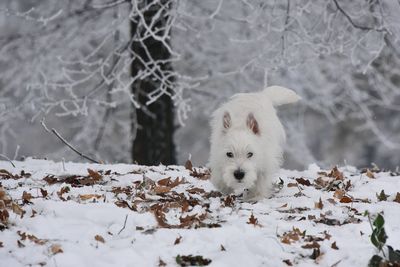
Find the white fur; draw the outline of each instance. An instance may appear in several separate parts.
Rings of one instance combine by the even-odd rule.
[[[300,98],[294,91],[278,86],[271,86],[259,92],[237,94],[213,113],[211,124],[211,145],[209,163],[211,170],[211,181],[217,189],[227,194],[247,191],[246,199],[255,200],[268,196],[271,191],[273,174],[278,171],[282,161],[283,147],[285,140],[285,131],[276,114],[274,106],[297,102]],[[240,169],[245,173],[244,178],[240,181],[234,177],[234,172]],[[228,152],[233,153],[233,157],[227,157]],[[254,155],[248,158],[250,151]],[[255,124],[259,128],[252,128]]]

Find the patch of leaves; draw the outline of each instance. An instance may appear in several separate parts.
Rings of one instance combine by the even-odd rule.
[[[179,255],[177,256],[176,257],[176,263],[181,266],[205,266],[209,265],[212,261],[211,260],[199,255],[195,256],[191,255],[184,256],[186,255]]]
[[[11,197],[10,197],[2,186],[0,186],[0,231],[2,231],[8,227],[8,220],[10,215],[9,210],[18,215],[22,218],[26,212],[26,211],[21,208],[17,203],[13,201]]]
[[[25,233],[26,232],[17,231],[17,233],[21,238],[22,241],[29,240],[39,245],[43,245],[49,241],[46,239],[40,239],[35,236],[34,235]]]
[[[91,169],[87,169],[88,173],[88,175],[86,176],[74,175],[63,176],[57,177],[53,175],[48,175],[44,178],[42,179],[45,181],[50,185],[57,183],[65,183],[69,184],[73,187],[91,186],[92,185],[100,183],[103,179],[103,176],[97,171]]]
[[[4,169],[0,169],[0,179],[12,179],[17,180],[23,178],[27,178],[31,177],[31,173],[28,173],[23,170],[19,173],[21,174],[13,174],[10,172]]]

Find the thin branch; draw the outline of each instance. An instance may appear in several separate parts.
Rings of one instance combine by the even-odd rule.
[[[354,22],[353,20],[344,10],[339,4],[337,0],[333,0],[334,3],[338,10],[343,14],[353,27],[358,29],[365,30],[371,30],[379,32],[383,32],[388,33],[388,30],[385,28],[376,28],[362,25],[358,25],[360,24]]]
[[[10,162],[13,167],[15,168],[16,167],[12,161],[5,155],[4,154],[0,154],[0,158],[1,157],[5,159]]]
[[[50,133],[51,132],[57,136],[63,143],[76,153],[82,157],[92,162],[100,164],[102,164],[98,161],[93,159],[77,150],[77,149],[70,144],[53,128],[50,131],[47,127],[44,122],[44,117],[41,121],[41,124],[46,131]]]
[[[125,229],[128,216],[128,213],[125,218],[124,224],[120,231],[119,230],[118,235]]]

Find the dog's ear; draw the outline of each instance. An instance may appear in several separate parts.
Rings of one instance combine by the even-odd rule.
[[[226,111],[223,116],[223,126],[225,130],[229,129],[230,128],[232,123],[231,121],[231,117],[229,113],[229,112]]]
[[[263,92],[271,101],[274,106],[278,106],[286,104],[294,103],[300,100],[301,98],[300,96],[296,94],[293,90],[285,88],[286,87],[276,86],[272,86],[265,88]]]
[[[256,135],[260,135],[260,131],[258,123],[253,114],[254,113],[249,113],[247,117],[246,123],[248,128]]]

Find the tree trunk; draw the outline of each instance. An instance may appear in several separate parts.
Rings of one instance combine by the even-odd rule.
[[[176,163],[175,154],[175,147],[173,142],[174,124],[174,109],[171,97],[164,94],[156,101],[149,105],[145,105],[149,99],[147,95],[160,87],[161,83],[159,77],[166,72],[172,71],[171,63],[157,63],[160,68],[143,79],[139,79],[132,85],[132,93],[136,98],[135,100],[141,104],[140,109],[133,106],[132,123],[132,131],[135,138],[132,145],[132,161],[140,164],[147,165],[153,165],[161,163],[168,165]],[[171,55],[163,43],[155,39],[149,35],[142,43],[135,40],[132,44],[133,61],[131,66],[132,70],[132,78],[140,71],[148,72],[142,62],[150,62],[158,60],[168,60]],[[168,18],[166,13],[170,10],[165,8],[168,4],[169,0],[148,0],[141,3],[143,5],[154,4],[143,13],[148,25],[154,15],[163,7],[162,14],[153,25],[152,29],[156,30],[164,27]],[[131,20],[131,38],[141,37],[146,33],[139,19]],[[161,36],[164,32],[157,32],[156,35]],[[147,67],[153,67],[154,63],[150,63]],[[147,54],[146,48],[151,57]]]

